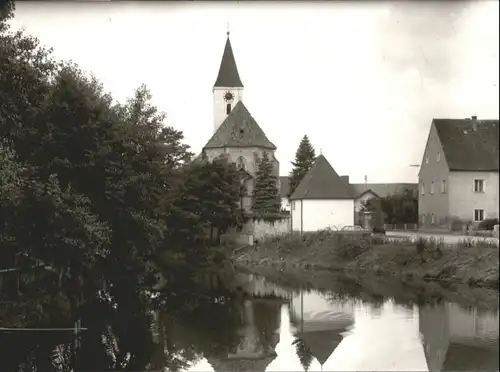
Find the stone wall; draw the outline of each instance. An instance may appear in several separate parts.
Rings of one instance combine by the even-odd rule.
[[[281,235],[291,232],[291,221],[290,217],[282,217],[284,218],[271,222],[263,220],[254,220],[254,239],[262,239],[266,237],[272,236]]]

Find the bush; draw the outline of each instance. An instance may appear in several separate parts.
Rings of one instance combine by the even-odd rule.
[[[453,218],[451,221],[451,225],[450,227],[452,231],[461,231],[463,227],[466,223],[460,219],[458,218]]]
[[[484,220],[479,223],[478,228],[480,230],[487,230],[491,231],[493,230],[495,225],[498,224],[499,224],[499,219],[495,218],[490,218]]]

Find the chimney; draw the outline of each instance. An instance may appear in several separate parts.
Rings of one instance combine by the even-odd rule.
[[[345,182],[347,183],[345,184],[349,184],[349,176],[347,175],[343,175],[345,176],[340,176],[341,179]]]
[[[472,121],[472,125],[473,131],[476,131],[477,129],[477,116],[473,116],[471,117]]]

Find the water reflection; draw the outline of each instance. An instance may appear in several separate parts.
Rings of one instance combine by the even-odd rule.
[[[122,370],[179,371],[187,372],[204,371],[224,372],[229,371],[361,371],[365,370],[406,371],[498,370],[498,312],[479,312],[476,308],[464,309],[453,303],[441,303],[419,306],[399,304],[391,300],[364,301],[342,297],[332,293],[309,290],[286,290],[258,277],[239,275],[233,279],[233,286],[237,290],[198,293],[190,297],[186,294],[149,313],[149,321],[131,309],[129,316],[121,318],[113,315],[114,323],[121,324],[121,347],[133,352],[130,364]],[[82,346],[78,354],[67,358],[79,371],[84,360],[85,370],[102,370],[112,365],[119,367],[110,357],[121,352],[111,352],[114,342],[103,342],[103,335],[113,338],[105,323],[94,315],[94,323],[83,318],[83,325],[89,328],[82,340]],[[40,364],[38,370],[56,370]],[[71,351],[71,342],[68,343],[66,355]],[[91,312],[95,315],[100,310],[93,308]],[[67,340],[50,342],[64,344]],[[122,351],[121,360],[127,359]]]
[[[497,370],[499,366],[498,357],[499,348],[498,341],[498,313],[479,313],[475,308],[466,310],[452,303],[446,303],[438,305],[422,307],[419,311],[419,321],[425,355],[429,368],[433,371],[468,370]]]
[[[263,283],[259,278],[252,286],[258,287],[261,295],[265,292],[267,298],[254,299],[246,303],[248,307],[254,306],[253,318],[248,316],[245,330],[252,324],[256,325],[260,315],[255,310],[256,303],[265,306],[282,299],[279,312],[276,308],[265,316],[279,319],[271,323],[280,325],[273,342],[267,344],[267,350],[274,345],[275,357],[252,354],[253,350],[260,349],[255,345],[246,344],[250,349],[238,349],[235,355],[227,355],[225,365],[220,358],[217,363],[207,357],[212,369],[207,369],[205,359],[193,364],[184,371],[212,370],[217,372],[232,371],[366,371],[376,370],[399,371],[498,370],[498,312],[479,312],[475,309],[463,309],[453,303],[443,303],[419,307],[397,304],[390,299],[378,305],[354,300],[348,301],[334,300],[331,294],[314,291],[303,291],[292,293],[277,288],[273,299],[271,285],[267,283],[266,291],[262,291]],[[257,332],[269,331],[273,327],[260,324]],[[254,334],[248,333],[249,339],[256,341]],[[226,362],[232,358],[232,363]]]

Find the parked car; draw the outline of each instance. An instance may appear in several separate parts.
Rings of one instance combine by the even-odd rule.
[[[355,226],[345,226],[339,231],[343,234],[365,237],[371,236],[372,232],[358,225],[353,225]]]

